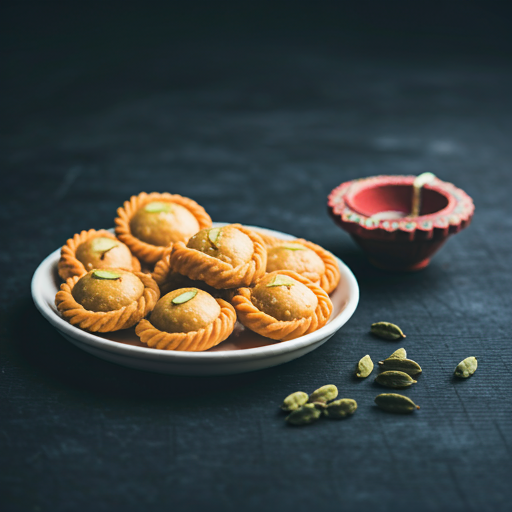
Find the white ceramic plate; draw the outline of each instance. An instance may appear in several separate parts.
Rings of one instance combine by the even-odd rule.
[[[177,375],[223,375],[247,372],[275,366],[298,358],[319,347],[335,334],[349,319],[356,309],[359,298],[359,289],[355,277],[346,265],[338,258],[338,263],[341,274],[340,284],[331,296],[334,308],[331,317],[325,326],[314,332],[290,341],[278,342],[262,337],[246,329],[237,322],[234,332],[229,338],[217,346],[205,352],[185,352],[160,350],[148,348],[139,341],[132,329],[103,334],[91,334],[71,325],[60,316],[54,304],[54,299],[60,285],[57,267],[60,255],[59,248],[41,262],[34,274],[31,287],[32,296],[36,306],[41,313],[57,330],[66,339],[83,350],[102,359],[129,367],[156,372]],[[296,238],[287,234],[253,226],[252,228],[285,240],[290,240]],[[214,223],[214,226],[222,226],[226,223]]]

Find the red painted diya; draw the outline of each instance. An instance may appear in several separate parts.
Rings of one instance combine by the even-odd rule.
[[[451,184],[435,178],[421,189],[421,207],[418,216],[410,217],[413,195],[413,183],[416,176],[376,176],[343,183],[332,191],[328,197],[328,207],[330,215],[341,228],[348,232],[367,254],[371,263],[378,267],[389,270],[409,271],[422,269],[428,265],[431,257],[444,243],[449,236],[457,233],[469,225],[474,211],[473,201],[465,192]]]

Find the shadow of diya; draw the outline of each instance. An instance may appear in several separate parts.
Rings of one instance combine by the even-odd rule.
[[[380,268],[396,271],[412,271],[422,269],[428,265],[432,256],[445,242],[449,236],[457,233],[469,225],[474,212],[473,200],[463,191],[452,184],[435,178],[429,183],[423,186],[420,193],[421,205],[418,216],[411,216],[411,207],[413,199],[413,183],[416,176],[376,176],[342,183],[328,195],[328,210],[333,219],[343,230],[347,231],[366,253],[371,263]]]

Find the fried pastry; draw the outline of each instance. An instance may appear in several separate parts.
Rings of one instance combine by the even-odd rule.
[[[326,324],[332,312],[333,307],[328,295],[324,290],[306,278],[292,271],[283,270],[269,273],[259,280],[253,288],[240,288],[231,301],[238,315],[240,322],[246,327],[265,337],[281,341],[290,340],[317,330]]]
[[[206,292],[197,288],[182,288],[171,292],[162,297],[156,305],[148,320],[142,320],[136,327],[135,331],[143,343],[147,344],[150,348],[184,351],[203,351],[217,345],[228,337],[232,333],[236,320],[236,313],[233,307],[227,302],[221,299],[216,299]]]
[[[250,286],[265,273],[267,258],[267,252],[262,240],[257,233],[238,224],[201,230],[190,239],[186,245],[182,242],[178,242],[174,245],[170,259],[170,266],[172,270],[192,279],[202,281],[215,289],[227,289],[242,286]]]
[[[267,272],[271,272],[279,270],[289,270],[294,271],[306,278],[317,284],[328,293],[332,293],[338,284],[340,279],[340,274],[338,264],[335,257],[328,251],[318,245],[303,239],[296,239],[289,242],[267,236],[265,240],[267,247]]]
[[[133,326],[152,311],[160,295],[157,284],[149,275],[138,272],[129,272],[122,269],[95,269],[82,276],[73,276],[60,286],[60,291],[56,294],[55,303],[62,316],[72,324],[82,329],[92,332],[110,332],[128,328]]]
[[[153,192],[149,194],[143,192],[133,197],[117,210],[118,215],[115,221],[115,230],[118,238],[128,246],[132,252],[142,261],[148,264],[153,264],[161,258],[165,248],[177,242],[187,242],[191,236],[200,230],[211,226],[211,219],[202,206],[191,199],[175,194]]]
[[[119,268],[131,271],[140,271],[141,267],[138,259],[134,257],[127,246],[115,237],[111,232],[104,230],[98,230],[91,229],[77,234],[68,240],[61,250],[61,256],[58,265],[58,272],[60,277],[64,280],[74,276],[81,276],[94,269],[115,268]]]

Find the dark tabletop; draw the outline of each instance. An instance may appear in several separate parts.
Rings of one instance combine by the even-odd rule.
[[[511,307],[512,207],[512,51],[509,10],[490,2],[398,2],[249,4],[199,3],[165,9],[157,4],[101,3],[2,4],[1,223],[0,434],[2,510],[51,511],[97,510],[248,511],[274,510],[507,511],[511,501],[512,399]],[[204,206],[214,220],[259,225],[309,239],[331,250],[353,270],[362,294],[355,315],[330,341],[310,354],[282,366],[235,376],[208,378],[176,377],[128,369],[96,358],[67,343],[33,307],[29,282],[39,262],[79,230],[112,227],[117,206],[139,191],[167,191],[191,197]],[[326,213],[326,195],[342,181],[379,174],[417,174],[429,171],[465,190],[475,200],[476,212],[470,228],[451,238],[424,271],[404,275],[374,269],[348,235],[335,226]],[[367,353],[376,362],[403,345],[424,370],[416,385],[404,392],[422,407],[409,417],[378,411],[372,401],[381,390],[369,379],[359,382],[352,377],[355,363]],[[342,396],[358,400],[357,414],[344,421],[325,421],[303,428],[288,427],[277,407],[288,392],[313,390],[326,383],[336,383]],[[399,324],[408,336],[402,344],[376,339],[369,334],[370,323],[383,319]],[[473,378],[457,382],[452,376],[456,363],[473,354],[480,364]]]

